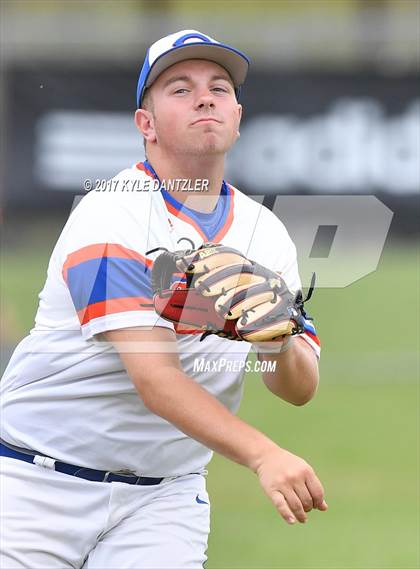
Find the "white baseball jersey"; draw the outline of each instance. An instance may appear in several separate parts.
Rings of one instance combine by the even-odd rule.
[[[160,246],[173,251],[197,246],[206,241],[219,242],[239,250],[249,258],[281,273],[291,290],[300,288],[295,247],[282,223],[272,212],[224,182],[216,208],[209,214],[199,213],[178,202],[174,193],[156,189],[154,172],[147,163],[141,163],[123,171],[111,180],[105,191],[93,191],[86,195],[70,215],[51,256],[45,285],[39,296],[39,305],[34,328],[15,350],[1,382],[2,416],[2,437],[6,442],[33,450],[71,464],[110,471],[125,469],[146,476],[174,476],[203,470],[212,456],[210,450],[146,408],[122,364],[120,357],[110,344],[96,340],[103,331],[137,326],[161,326],[173,329],[173,325],[158,316],[150,305],[152,297],[150,272],[156,254],[146,255],[147,251]],[[216,397],[233,412],[237,412],[242,394],[244,366],[251,345],[246,342],[236,342],[210,335],[201,343],[198,335],[177,333],[178,352],[184,371]],[[319,355],[319,344],[313,324],[308,322],[304,338]],[[197,371],[196,361],[203,358],[210,363],[222,357],[233,364],[223,369],[207,365]]]

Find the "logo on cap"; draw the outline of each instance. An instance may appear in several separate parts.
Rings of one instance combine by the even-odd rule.
[[[195,30],[183,30],[160,39],[148,49],[139,78],[137,89],[137,105],[141,108],[144,93],[164,70],[175,64],[188,59],[203,59],[215,62],[225,68],[231,77],[235,88],[236,97],[239,97],[240,89],[245,80],[249,65],[249,60],[247,56],[238,50],[228,45],[219,42],[210,37]]]

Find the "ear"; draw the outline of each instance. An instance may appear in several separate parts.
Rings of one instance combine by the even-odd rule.
[[[154,118],[152,113],[144,109],[139,109],[135,112],[134,121],[138,129],[146,141],[151,142],[156,142],[156,135],[154,123]]]
[[[238,120],[237,124],[238,134],[238,138],[240,135],[239,129],[242,116],[242,105],[238,104],[237,106]]]
[[[242,111],[243,109],[241,104],[239,104],[237,105],[238,115],[238,124],[240,123],[242,116]]]

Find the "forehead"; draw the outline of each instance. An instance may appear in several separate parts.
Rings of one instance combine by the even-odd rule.
[[[190,59],[174,64],[160,74],[151,87],[155,86],[158,88],[162,87],[169,80],[175,78],[178,76],[186,76],[191,77],[192,80],[204,78],[205,79],[209,79],[214,76],[225,77],[229,82],[233,84],[232,80],[228,72],[220,65],[212,61],[195,59]]]

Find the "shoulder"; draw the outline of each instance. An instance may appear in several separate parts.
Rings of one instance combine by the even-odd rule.
[[[105,181],[99,186],[94,188],[81,199],[72,214],[75,217],[92,214],[94,219],[101,216],[116,215],[124,213],[130,216],[143,216],[147,210],[146,204],[150,204],[151,198],[155,197],[160,192],[154,191],[153,179],[144,172],[133,166],[134,167],[124,169],[113,177]]]
[[[65,249],[76,249],[94,243],[122,243],[126,246],[133,248],[147,242],[152,229],[161,236],[167,235],[167,218],[162,213],[162,200],[160,192],[149,189],[144,183],[151,179],[146,173],[129,168],[120,172],[108,181],[107,186],[103,191],[93,190],[83,197],[71,213],[61,233],[59,242],[64,243]],[[130,181],[136,182],[135,186],[128,185]]]
[[[122,201],[129,198],[133,198],[140,199],[150,193],[153,193],[154,185],[154,181],[145,171],[138,169],[135,165],[130,168],[124,169],[108,180],[103,181],[100,186],[92,189],[87,195],[90,196],[96,196],[96,198],[104,196],[110,200],[118,201]]]
[[[236,211],[235,214],[240,219],[247,215],[258,216],[258,225],[264,228],[265,233],[272,232],[277,238],[281,238],[287,241],[292,241],[284,224],[278,216],[262,203],[264,196],[255,196],[255,198],[249,196],[245,194],[237,188],[229,184],[230,187],[233,193]]]

